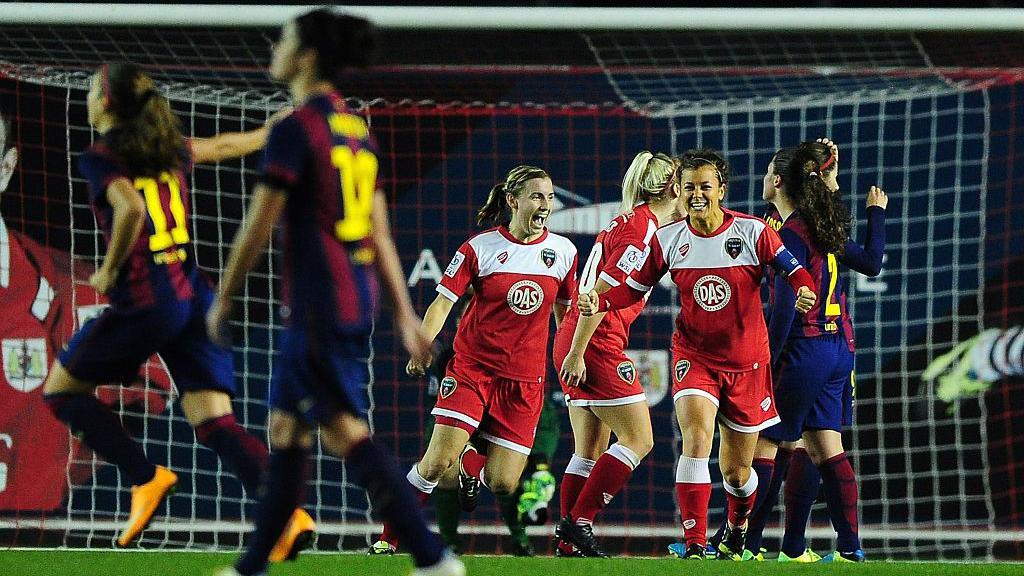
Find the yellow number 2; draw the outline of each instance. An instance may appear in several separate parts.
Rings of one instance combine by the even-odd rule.
[[[169,172],[162,172],[159,176],[159,182],[153,178],[143,177],[135,178],[134,185],[137,190],[143,193],[148,213],[153,224],[154,232],[149,238],[149,247],[152,252],[160,252],[177,245],[187,244],[190,238],[186,226],[186,214],[177,177]],[[160,200],[159,183],[166,184],[170,195],[169,204],[171,215],[174,221],[174,227],[169,230],[167,218]]]
[[[841,308],[835,294],[835,290],[838,278],[838,264],[836,256],[832,253],[827,253],[827,264],[830,277],[828,294],[826,301],[825,314],[826,318],[835,318],[841,316]]]

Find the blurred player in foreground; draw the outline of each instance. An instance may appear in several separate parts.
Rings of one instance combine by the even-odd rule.
[[[378,158],[364,119],[349,112],[335,85],[343,69],[368,65],[376,35],[369,21],[319,8],[285,24],[273,51],[270,76],[288,84],[297,110],[272,128],[266,145],[261,177],[245,220],[234,241],[218,294],[206,320],[210,337],[224,343],[234,295],[241,290],[247,274],[260,260],[279,220],[283,220],[283,320],[285,325],[271,388],[269,428],[272,453],[255,518],[255,532],[244,555],[223,574],[263,574],[274,543],[302,500],[313,425],[319,425],[322,445],[329,453],[344,459],[356,482],[366,490],[374,512],[392,522],[411,550],[419,575],[462,576],[466,569],[429,530],[392,457],[370,439],[366,417],[372,326],[377,307],[377,274],[378,270],[395,308],[395,329],[406,349],[416,357],[427,355],[429,343],[417,329],[419,321],[412,307],[389,228],[384,197],[377,187]]]

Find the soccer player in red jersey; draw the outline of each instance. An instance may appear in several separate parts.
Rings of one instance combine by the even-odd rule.
[[[185,140],[169,105],[150,78],[132,63],[105,64],[92,78],[86,104],[90,123],[102,136],[79,158],[79,167],[88,182],[91,203],[108,245],[103,263],[88,280],[96,291],[109,297],[110,307],[82,326],[51,368],[45,384],[45,400],[52,412],[101,457],[117,466],[133,486],[130,517],[117,542],[122,548],[132,542],[147,525],[158,505],[177,482],[176,474],[149,461],[138,444],[130,438],[117,417],[96,399],[94,388],[100,383],[131,380],[147,357],[159,351],[180,392],[182,409],[201,443],[214,450],[254,497],[268,455],[265,446],[236,422],[230,401],[235,392],[231,351],[206,338],[205,313],[213,299],[212,284],[198,269],[189,236],[189,202],[187,173],[195,162],[215,162],[256,151],[266,139],[267,128],[209,138]]]
[[[269,427],[272,452],[255,517],[255,531],[242,558],[221,573],[251,575],[264,573],[272,547],[302,499],[313,426],[319,426],[321,443],[331,454],[344,459],[352,476],[367,492],[373,511],[385,518],[409,545],[418,576],[464,576],[465,568],[428,529],[414,497],[391,456],[372,440],[366,418],[372,333],[378,298],[378,273],[394,305],[396,334],[413,357],[429,356],[429,340],[422,336],[391,234],[384,194],[378,187],[377,149],[364,119],[350,112],[337,89],[344,70],[368,66],[376,40],[375,30],[367,20],[317,8],[285,24],[273,49],[270,76],[287,84],[298,109],[273,127],[266,143],[261,178],[245,221],[234,240],[217,298],[206,318],[210,337],[222,342],[232,310],[232,296],[241,290],[246,276],[261,258],[279,219],[282,224],[283,302],[281,312],[285,327],[271,385]]]
[[[407,479],[419,493],[421,502],[425,502],[445,472],[458,462],[462,506],[467,512],[475,508],[481,484],[497,494],[509,494],[515,491],[533,445],[536,426],[543,406],[550,316],[560,323],[576,289],[577,250],[568,238],[548,232],[545,224],[552,210],[555,192],[549,175],[540,168],[524,165],[511,169],[504,182],[495,186],[478,214],[478,223],[495,226],[468,239],[456,252],[437,287],[438,294],[424,316],[422,329],[431,340],[439,333],[454,305],[471,284],[474,290],[470,304],[458,327],[454,343],[455,356],[440,384],[434,410],[435,427],[423,457],[408,473]],[[387,523],[371,553],[393,553],[398,541]],[[406,368],[411,375],[423,375],[429,364],[428,359],[413,357]],[[480,451],[467,441],[476,430],[489,447]]]
[[[645,299],[628,308],[582,318],[576,308],[570,309],[555,336],[553,354],[568,407],[575,445],[560,486],[560,499],[563,518],[558,528],[560,536],[557,553],[563,555],[605,556],[593,535],[592,524],[596,516],[623,487],[638,464],[653,448],[653,432],[645,395],[632,360],[625,355],[630,326],[644,308]],[[657,228],[679,219],[677,202],[679,191],[673,159],[663,154],[644,151],[636,156],[623,178],[621,212],[598,236],[582,273],[579,291],[603,293],[630,281],[629,274],[643,264],[650,252],[650,242]],[[609,447],[609,432],[614,432],[617,442]]]
[[[585,315],[632,306],[666,273],[679,288],[681,310],[673,336],[673,395],[683,446],[676,473],[676,488],[684,531],[687,558],[705,558],[707,516],[711,487],[708,465],[716,416],[721,420],[719,458],[729,505],[726,543],[742,542],[747,517],[757,488],[757,478],[750,468],[759,431],[779,421],[772,393],[769,346],[759,292],[765,266],[771,266],[787,278],[797,293],[796,308],[805,313],[816,300],[809,276],[785,248],[777,234],[760,219],[723,208],[729,173],[727,162],[713,150],[700,149],[684,152],[677,172],[681,186],[681,203],[687,214],[683,220],[658,229],[651,241],[651,253],[642,267],[631,272],[630,281],[603,294],[592,291],[579,297],[580,312]]]

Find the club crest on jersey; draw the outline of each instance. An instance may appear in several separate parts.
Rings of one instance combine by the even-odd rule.
[[[451,396],[457,388],[457,383],[456,379],[450,376],[447,376],[441,380],[438,390],[439,395],[445,399]]]
[[[728,283],[723,279],[715,275],[706,275],[697,280],[693,289],[693,296],[698,305],[706,311],[713,312],[720,310],[728,304],[731,298],[731,289]]]
[[[504,251],[497,255],[497,260],[502,264],[506,263],[508,259],[508,255],[507,251]]]
[[[624,381],[631,384],[634,382],[636,375],[636,371],[634,365],[631,361],[625,361],[617,365],[617,373]]]
[[[679,360],[675,365],[674,373],[677,382],[681,382],[690,369],[691,365],[690,361],[683,359],[685,360]]]
[[[4,338],[2,342],[2,358],[4,374],[9,385],[17,391],[26,393],[31,392],[43,384],[48,373],[49,367],[46,341],[42,338],[30,338],[26,339],[14,338],[10,339]]]
[[[725,249],[727,253],[731,258],[736,259],[742,251],[742,242],[740,238],[736,237],[733,237],[726,240],[725,245]]]
[[[556,259],[556,254],[554,250],[550,248],[546,248],[541,251],[541,259],[544,264],[550,269],[554,264]]]
[[[518,315],[528,315],[537,311],[543,302],[544,298],[543,290],[540,285],[531,280],[522,280],[512,285],[507,295],[507,302],[512,311]]]
[[[679,248],[679,252],[680,258],[685,258],[688,253],[690,248],[690,244],[689,243],[685,243]]]

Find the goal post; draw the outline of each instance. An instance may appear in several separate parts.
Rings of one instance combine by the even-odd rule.
[[[1024,462],[1016,462],[1019,381],[1001,381],[988,392],[946,403],[919,376],[930,361],[987,327],[1020,324],[1024,315],[1010,294],[1021,284],[1024,209],[1017,155],[1024,145],[1018,102],[1024,101],[1024,15],[1016,10],[466,9],[360,6],[345,9],[374,19],[384,36],[380,66],[347,79],[345,94],[354,108],[367,116],[382,150],[381,171],[400,253],[418,309],[427,307],[448,257],[473,230],[475,209],[510,167],[526,162],[544,166],[553,176],[559,203],[548,224],[586,252],[618,199],[622,173],[641,148],[677,153],[693,146],[713,146],[726,154],[734,174],[725,203],[739,211],[761,214],[761,179],[775,149],[826,135],[840,144],[842,195],[863,232],[865,190],[876,183],[890,194],[887,259],[879,279],[850,278],[850,300],[858,344],[856,417],[845,439],[860,482],[862,531],[871,558],[958,559],[1020,558],[1024,535]],[[84,282],[104,251],[74,162],[95,136],[87,125],[84,102],[89,74],[103,61],[132,58],[157,80],[189,135],[254,128],[289,98],[265,77],[269,42],[282,22],[310,7],[1,4],[0,113],[14,125],[8,143],[20,151],[14,178],[0,197],[1,233],[46,265],[37,274],[57,289],[50,300],[65,320],[46,325],[62,341],[98,302]],[[56,495],[14,498],[18,475],[47,469],[25,450],[41,446],[3,406],[41,406],[29,344],[37,335],[4,334],[5,381],[0,388],[0,544],[108,547],[127,510],[127,490],[116,472],[66,437],[45,440],[64,452]],[[131,388],[101,391],[154,460],[177,471],[184,482],[142,540],[142,547],[237,549],[250,519],[251,501],[207,449],[197,446],[159,364]],[[677,304],[672,288],[657,287],[630,340],[652,403],[656,445],[595,528],[625,554],[658,555],[680,530],[675,512],[673,474],[679,443],[668,389],[667,347]],[[270,259],[246,284],[235,352],[239,421],[263,435],[276,330],[277,263]],[[376,329],[371,421],[377,436],[409,466],[421,452],[429,400],[424,383],[407,378],[385,314]],[[216,278],[246,208],[258,159],[196,168],[192,178],[194,235],[198,264]],[[364,496],[348,479],[344,464],[316,451],[307,502],[323,529],[317,550],[359,549],[375,531]],[[478,552],[502,550],[500,518],[487,504],[464,525],[466,549]],[[812,518],[815,547],[831,546],[827,517],[819,503]],[[563,434],[553,469],[560,474],[572,449],[567,418],[560,412]],[[530,530],[540,539],[551,527]]]

